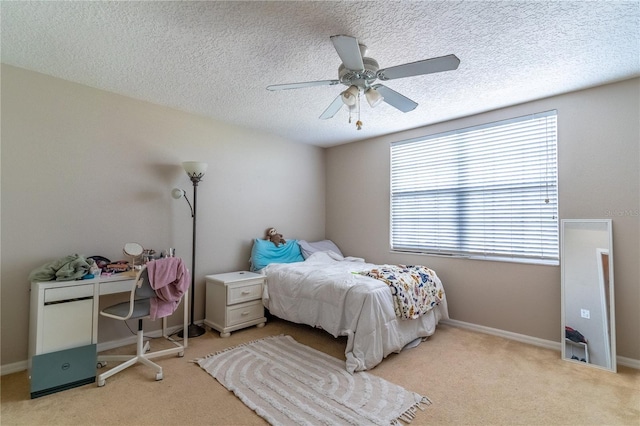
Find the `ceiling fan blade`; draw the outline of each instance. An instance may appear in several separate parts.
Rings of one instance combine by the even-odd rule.
[[[344,104],[341,95],[338,95],[325,111],[322,114],[319,118],[322,119],[328,119],[333,117],[341,108]]]
[[[267,90],[273,91],[293,89],[310,87],[317,86],[335,85],[341,82],[338,80],[321,80],[323,81],[318,81],[304,82],[284,84],[279,84],[267,86]]]
[[[383,97],[383,101],[394,107],[399,110],[406,113],[415,109],[418,105],[417,103],[393,90],[381,84],[377,84],[371,87],[375,88]]]
[[[344,35],[335,35],[330,37],[331,40],[345,68],[352,70],[359,71],[365,69],[359,44],[356,38]]]
[[[454,54],[445,56],[399,65],[377,71],[377,78],[384,81],[387,80],[396,79],[439,72],[453,70],[457,69],[460,61]]]

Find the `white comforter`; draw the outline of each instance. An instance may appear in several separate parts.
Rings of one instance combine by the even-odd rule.
[[[372,369],[391,353],[398,352],[407,344],[418,338],[432,335],[439,320],[448,317],[446,298],[437,306],[426,314],[415,320],[404,320],[396,317],[391,293],[388,285],[381,281],[353,273],[369,270],[377,266],[358,258],[345,258],[333,252],[315,252],[304,262],[285,264],[271,264],[263,269],[267,283],[263,297],[264,306],[274,315],[289,321],[322,328],[334,336],[347,336],[346,357],[346,369],[350,372]],[[436,276],[437,285],[442,285]]]

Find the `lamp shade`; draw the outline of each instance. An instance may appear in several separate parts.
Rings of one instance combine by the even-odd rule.
[[[352,106],[356,104],[357,97],[359,93],[359,89],[356,86],[352,85],[344,91],[341,95],[343,103],[348,106]]]
[[[175,199],[179,199],[184,196],[185,196],[185,191],[181,189],[178,188],[174,188],[171,193],[172,197]]]
[[[383,100],[384,99],[382,95],[375,89],[373,88],[369,88],[365,93],[366,98],[369,104],[372,108],[375,107],[380,104]]]
[[[192,161],[188,161],[182,163],[183,168],[189,177],[203,177],[207,169],[208,165],[207,163]]]

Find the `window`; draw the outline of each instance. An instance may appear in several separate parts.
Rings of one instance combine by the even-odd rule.
[[[557,148],[556,110],[391,144],[391,250],[436,254],[468,256],[476,258],[558,264]]]

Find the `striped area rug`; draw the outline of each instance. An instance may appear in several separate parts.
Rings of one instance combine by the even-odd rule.
[[[346,371],[344,362],[314,349],[298,343],[290,336],[281,335],[268,337],[245,344],[196,360],[199,365],[226,388],[231,391],[246,405],[272,425],[306,424],[311,425],[387,425],[400,424],[399,420],[408,423],[414,418],[418,409],[430,404],[429,399],[366,372],[350,374]]]

